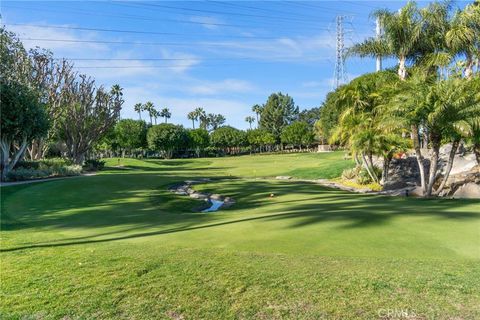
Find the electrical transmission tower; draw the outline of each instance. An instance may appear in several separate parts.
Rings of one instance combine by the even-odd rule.
[[[346,83],[347,81],[345,66],[345,60],[344,39],[345,33],[343,24],[345,16],[336,16],[336,57],[334,75],[334,89],[338,88],[342,84]]]

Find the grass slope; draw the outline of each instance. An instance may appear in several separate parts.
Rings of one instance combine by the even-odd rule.
[[[316,184],[254,179],[261,176],[292,175],[301,178],[329,178],[337,176],[350,162],[342,160],[342,153],[319,154],[247,156],[232,158],[164,161],[121,159],[127,170],[112,168],[98,175],[2,188],[2,221],[0,318],[77,319],[266,319],[289,318],[314,319],[390,319],[402,313],[413,319],[475,319],[480,317],[480,203],[475,201],[407,199],[353,194],[324,188]],[[204,214],[192,211],[199,203],[186,197],[177,196],[166,191],[168,185],[196,177],[210,177],[216,180],[195,188],[234,197],[238,201],[234,207],[216,213]],[[119,160],[111,159],[109,165],[117,165]]]

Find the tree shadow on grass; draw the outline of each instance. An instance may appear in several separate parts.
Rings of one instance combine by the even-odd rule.
[[[226,210],[215,213],[207,214],[192,212],[192,207],[198,202],[187,197],[175,195],[167,191],[168,185],[196,177],[188,176],[167,176],[163,174],[138,173],[130,174],[97,176],[96,184],[104,190],[90,190],[92,185],[79,180],[64,181],[48,190],[57,194],[56,199],[51,205],[39,203],[42,194],[33,192],[30,195],[31,204],[25,205],[25,211],[8,218],[3,230],[18,230],[36,228],[48,230],[71,229],[80,229],[91,230],[92,234],[69,238],[58,239],[42,243],[25,243],[9,248],[4,248],[0,251],[11,251],[36,248],[65,246],[121,240],[182,232],[254,221],[288,221],[287,228],[295,228],[332,221],[344,222],[340,228],[360,228],[383,225],[400,216],[426,216],[438,219],[467,220],[478,221],[480,217],[479,210],[472,210],[471,205],[480,203],[476,201],[443,200],[439,199],[429,200],[355,194],[323,187],[314,183],[302,182],[285,182],[258,180],[230,179],[212,183],[211,188],[221,188],[215,192],[234,197],[237,201],[236,205]],[[70,188],[76,192],[72,195],[67,192]],[[24,191],[28,196],[28,191],[23,188],[18,192]],[[271,193],[276,195],[272,198],[268,197]]]

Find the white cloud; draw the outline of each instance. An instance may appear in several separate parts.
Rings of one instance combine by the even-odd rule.
[[[42,28],[31,26],[25,26],[9,25],[8,30],[16,33],[21,39],[26,48],[34,48],[36,47],[47,48],[53,51],[56,56],[61,56],[67,53],[77,53],[86,50],[92,50],[104,52],[109,50],[108,46],[100,43],[76,42],[82,40],[96,40],[96,34],[93,32],[82,32],[81,38],[77,33],[72,30],[65,30],[50,28]],[[69,40],[67,41],[57,41],[35,40],[27,40],[30,39],[46,39]],[[40,25],[43,23],[35,23]]]

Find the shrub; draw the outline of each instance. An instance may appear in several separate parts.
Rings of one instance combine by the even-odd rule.
[[[346,180],[352,180],[356,179],[359,173],[360,169],[360,167],[354,167],[356,168],[347,169],[343,170],[342,174],[342,178]]]
[[[16,163],[15,169],[21,168],[24,169],[38,169],[40,164],[40,162],[38,161],[29,161],[23,160],[25,161],[20,161]]]
[[[366,185],[374,182],[370,176],[365,168],[362,168],[359,172],[357,179],[356,178],[357,183],[361,184],[362,185]],[[376,178],[380,178],[382,173],[382,170],[376,167],[374,167],[373,170],[373,174],[374,174],[378,177]]]
[[[83,166],[83,169],[87,171],[98,171],[103,169],[105,165],[105,161],[97,159],[88,159],[90,160],[86,160]]]
[[[42,170],[27,168],[20,167],[9,172],[7,176],[7,180],[10,181],[19,181],[45,178],[51,176],[51,171],[49,170]]]
[[[80,175],[82,171],[82,167],[78,165],[66,165],[63,161],[63,165],[60,161],[56,160],[57,161],[43,161],[37,162],[38,166],[34,165],[29,168],[27,167],[18,167],[8,173],[7,180],[10,181],[19,181],[37,179],[41,179],[50,177],[73,176]],[[32,167],[38,167],[35,169]],[[29,162],[30,164],[33,162]]]

